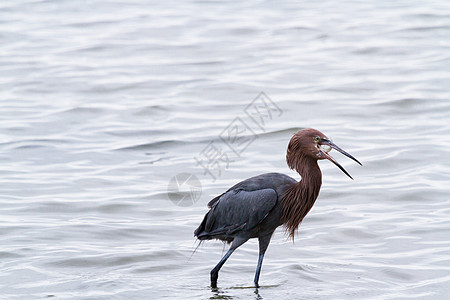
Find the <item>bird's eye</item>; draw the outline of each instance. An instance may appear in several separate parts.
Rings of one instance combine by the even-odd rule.
[[[320,138],[321,137],[316,136],[315,138],[314,136],[314,141],[317,142],[319,142]]]

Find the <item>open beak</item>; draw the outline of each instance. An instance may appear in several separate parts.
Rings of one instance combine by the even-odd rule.
[[[320,139],[322,140],[318,143],[321,145],[327,145],[343,154],[344,155],[350,158],[362,166],[362,165],[358,160],[348,153],[339,147],[329,140],[327,139]],[[345,169],[327,152],[322,150],[320,150],[323,157],[331,161],[332,162],[342,171],[348,176],[352,179],[353,179]]]

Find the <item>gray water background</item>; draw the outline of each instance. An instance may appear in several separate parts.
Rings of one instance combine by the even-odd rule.
[[[450,5],[449,1],[330,1],[310,2],[236,1],[219,2],[201,1],[0,1],[0,299],[413,299],[447,299],[450,289]],[[364,164],[362,168],[333,150],[333,154],[355,178],[353,182],[328,161],[320,162],[324,182],[316,205],[304,221],[293,244],[279,228],[266,254],[258,291],[251,287],[257,260],[257,241],[251,240],[236,251],[220,272],[218,291],[209,289],[209,272],[226,250],[220,242],[204,242],[191,258],[196,243],[192,233],[203,218],[209,200],[240,180],[266,172],[281,172],[300,178],[284,164],[286,146],[293,133],[304,127],[318,128]],[[219,136],[237,116],[252,128],[257,138],[214,179],[194,160],[212,142],[224,151],[228,150]],[[182,172],[192,173],[202,184],[201,198],[191,205],[179,206],[167,198],[169,179]],[[243,110],[262,91],[283,111],[267,121],[263,129],[256,127]]]

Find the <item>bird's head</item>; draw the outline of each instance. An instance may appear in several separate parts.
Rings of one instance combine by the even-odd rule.
[[[302,159],[307,158],[318,160],[327,159],[334,163],[338,167],[348,176],[353,179],[348,173],[328,152],[334,149],[345,155],[361,165],[362,165],[357,159],[336,145],[327,137],[324,134],[317,130],[309,128],[311,129],[304,129],[297,132],[291,139],[288,146],[286,159],[289,167],[298,171],[302,162]]]

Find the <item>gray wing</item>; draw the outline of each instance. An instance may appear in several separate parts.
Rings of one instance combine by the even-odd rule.
[[[277,202],[277,194],[274,189],[268,188],[251,191],[247,191],[239,189],[235,190],[231,190],[218,197],[219,199],[213,202],[210,210],[206,215],[202,223],[194,234],[200,239],[204,239],[213,238],[217,235],[231,235],[240,230],[250,230],[262,222],[276,204]]]

